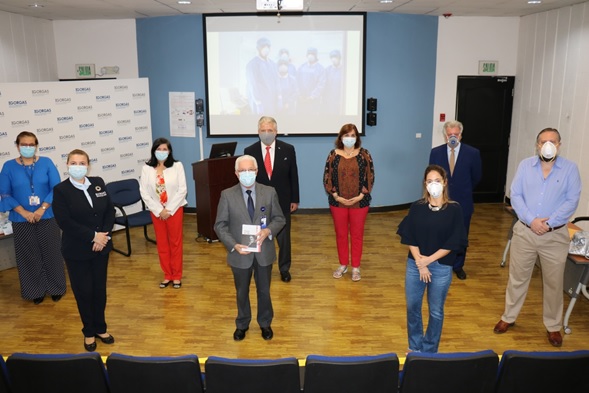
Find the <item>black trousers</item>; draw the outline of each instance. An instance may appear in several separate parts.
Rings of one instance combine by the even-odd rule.
[[[66,260],[71,285],[77,304],[78,309],[83,325],[82,331],[85,337],[93,337],[97,334],[107,333],[107,325],[105,319],[107,270],[109,257],[108,253],[103,255],[97,253],[95,258],[88,260]]]
[[[243,269],[231,267],[233,273],[236,292],[238,314],[236,320],[236,328],[244,330],[248,328],[251,321],[251,307],[249,295],[249,291],[252,274],[254,275],[254,279],[256,286],[258,310],[257,315],[257,321],[260,327],[270,327],[273,317],[273,309],[270,294],[270,289],[272,265],[264,266],[260,266],[254,256],[254,261],[251,267],[247,269]]]
[[[276,236],[279,249],[278,258],[278,264],[280,272],[289,272],[291,265],[291,216],[290,211],[287,210],[284,214],[286,222],[285,226],[282,229]]]

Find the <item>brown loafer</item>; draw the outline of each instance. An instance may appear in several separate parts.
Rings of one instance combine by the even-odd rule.
[[[555,347],[561,347],[562,345],[562,337],[560,331],[555,331],[557,332],[547,332],[548,336],[548,340],[551,345]]]
[[[502,334],[506,332],[511,327],[515,325],[515,323],[509,323],[505,322],[502,320],[500,320],[495,326],[493,330],[495,334]]]

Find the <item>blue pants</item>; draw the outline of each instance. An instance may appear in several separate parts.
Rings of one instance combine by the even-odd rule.
[[[431,274],[431,282],[427,283],[420,281],[419,271],[414,260],[408,257],[407,264],[405,286],[407,309],[407,323],[409,350],[419,352],[426,352],[433,353],[437,352],[441,336],[444,316],[444,304],[452,279],[452,266],[440,264],[436,261],[427,266]],[[422,311],[423,296],[427,287],[427,297],[429,312],[428,326],[424,336],[423,330]]]

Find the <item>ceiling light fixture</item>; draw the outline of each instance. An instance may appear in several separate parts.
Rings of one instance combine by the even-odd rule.
[[[393,3],[393,0],[380,0],[378,1],[382,4],[386,4]]]
[[[543,2],[540,0],[528,0],[527,3],[530,4],[540,4]]]
[[[176,2],[179,4],[182,5],[189,5],[193,2],[186,0],[180,0]]]
[[[35,3],[33,4],[28,5],[28,7],[33,8],[42,8],[45,6],[37,3]]]

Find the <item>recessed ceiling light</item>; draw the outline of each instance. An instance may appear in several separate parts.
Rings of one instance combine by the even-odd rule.
[[[35,3],[33,4],[28,5],[28,7],[33,8],[42,8],[45,6],[40,4]]]
[[[191,1],[185,0],[181,0],[177,1],[178,4],[183,5],[187,5],[191,4]]]
[[[393,0],[379,0],[380,3],[383,4],[393,3]]]
[[[528,0],[528,2],[526,3],[531,4],[540,4],[543,2],[540,0]]]

